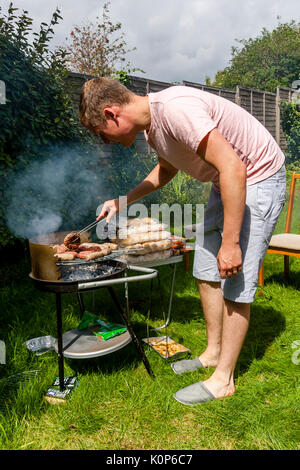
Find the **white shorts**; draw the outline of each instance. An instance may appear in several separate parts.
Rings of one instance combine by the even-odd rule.
[[[221,283],[224,298],[237,302],[250,303],[254,301],[258,280],[258,274],[278,218],[285,202],[286,184],[285,165],[279,171],[270,177],[253,185],[247,186],[246,205],[240,236],[240,244],[243,263],[241,272],[231,278],[221,279],[217,264],[217,257],[222,241],[223,221],[224,223],[223,206],[220,194],[212,187],[207,207],[205,211],[203,224],[198,228],[194,261],[193,274],[197,279],[201,280]]]

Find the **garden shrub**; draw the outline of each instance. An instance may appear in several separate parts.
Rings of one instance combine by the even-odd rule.
[[[0,146],[0,245],[4,246],[14,243],[15,237],[6,226],[5,213],[6,208],[9,203],[10,194],[8,188],[15,175],[24,170],[36,160],[41,160],[49,154],[49,149],[58,144],[73,144],[83,145],[83,136],[85,145],[92,145],[74,113],[71,100],[65,89],[65,79],[69,71],[65,68],[66,52],[59,50],[52,53],[49,49],[49,43],[54,33],[53,29],[61,17],[58,9],[54,12],[49,25],[42,23],[39,32],[34,32],[32,43],[28,38],[32,30],[32,21],[26,10],[21,13],[10,4],[7,13],[3,14],[0,8],[0,79],[5,85],[5,103],[0,104],[0,119],[1,123]]]
[[[282,102],[280,105],[281,112],[281,116],[282,128],[285,134],[286,138],[287,145],[286,156],[286,160],[287,164],[292,165],[293,168],[298,169],[300,168],[300,105],[293,102]]]

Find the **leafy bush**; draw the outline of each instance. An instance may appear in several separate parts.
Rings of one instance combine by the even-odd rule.
[[[232,46],[230,64],[223,70],[217,72],[213,83],[214,86],[229,88],[234,88],[238,85],[275,92],[277,86],[283,86],[290,87],[293,81],[298,79],[300,63],[300,23],[293,20],[282,24],[279,20],[277,27],[270,32],[264,27],[258,37],[241,40],[237,40],[238,46]]]
[[[281,107],[282,127],[285,134],[287,143],[286,158],[287,164],[293,164],[299,167],[300,166],[295,163],[300,160],[300,105],[292,102],[288,103],[283,101],[280,106]]]
[[[6,104],[0,107],[1,130],[0,141],[0,161],[2,166],[10,165],[14,163],[20,153],[28,152],[29,157],[38,152],[40,145],[44,146],[60,140],[68,141],[78,139],[79,135],[77,123],[74,117],[71,103],[64,88],[64,80],[68,72],[65,67],[66,53],[58,51],[54,54],[48,50],[48,45],[53,33],[53,28],[61,17],[58,10],[54,13],[49,26],[44,23],[41,24],[39,33],[33,33],[35,38],[31,44],[28,40],[28,36],[31,31],[32,21],[28,16],[26,10],[18,16],[14,15],[17,8],[13,8],[11,3],[7,15],[0,16],[0,61],[1,79],[6,85]]]
[[[23,170],[36,159],[41,159],[49,152],[49,148],[58,143],[82,143],[82,138],[86,134],[73,112],[72,103],[65,89],[65,78],[68,72],[65,66],[66,58],[66,52],[58,50],[54,53],[49,50],[49,43],[54,33],[53,29],[61,17],[58,9],[54,12],[49,25],[41,23],[39,32],[34,32],[32,43],[28,38],[32,30],[33,21],[28,15],[27,11],[20,12],[10,4],[7,13],[3,15],[0,7],[0,78],[6,85],[6,103],[0,105],[1,132],[0,137],[0,196],[2,202],[0,208],[0,244],[5,245],[13,243],[15,239],[5,225],[4,207],[8,202],[7,187],[14,172]]]
[[[144,155],[138,152],[135,145],[128,148],[123,147],[119,144],[112,144],[112,154],[107,163],[106,176],[109,185],[112,189],[113,194],[117,197],[121,195],[125,195],[145,178],[156,164],[155,157],[148,155]]]

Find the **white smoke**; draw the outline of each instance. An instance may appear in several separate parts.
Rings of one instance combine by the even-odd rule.
[[[42,234],[54,232],[61,230],[77,229],[95,217],[97,208],[103,187],[103,170],[98,151],[93,154],[85,155],[80,148],[55,148],[48,158],[41,162],[35,161],[26,167],[26,169],[11,176],[11,180],[7,194],[8,203],[6,211],[6,222],[10,230],[17,236],[28,239]]]

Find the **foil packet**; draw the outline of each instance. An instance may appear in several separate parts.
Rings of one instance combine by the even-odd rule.
[[[168,336],[163,336],[161,337],[155,337],[143,338],[143,341],[146,343],[157,353],[164,359],[172,359],[172,358],[192,353],[190,349],[179,343],[178,343]]]
[[[43,354],[49,351],[50,350],[54,350],[55,339],[51,336],[42,336],[44,337],[39,337],[31,339],[25,342],[25,344],[28,350],[35,353],[38,356]]]

